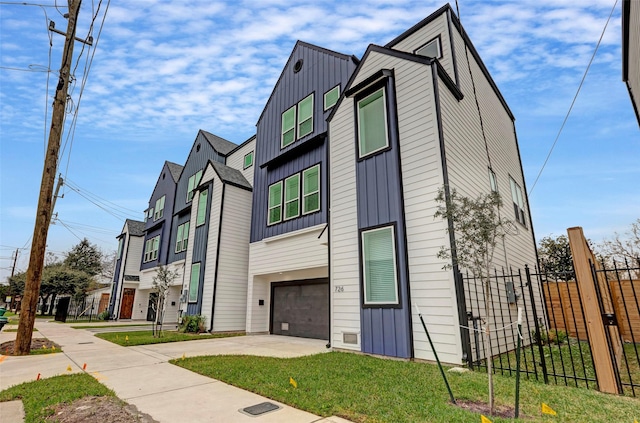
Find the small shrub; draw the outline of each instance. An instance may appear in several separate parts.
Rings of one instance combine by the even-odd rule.
[[[110,314],[108,310],[105,310],[97,315],[97,319],[100,320],[106,321],[107,320],[110,318]]]
[[[187,315],[182,317],[182,322],[181,320],[180,328],[183,332],[188,333],[201,333],[205,331],[204,322],[204,316],[200,315]]]
[[[560,345],[564,343],[568,340],[568,335],[565,331],[554,329],[548,330],[542,329],[539,335],[534,329],[531,333],[533,338],[536,342],[540,342],[544,345],[548,344],[551,345],[555,344]]]

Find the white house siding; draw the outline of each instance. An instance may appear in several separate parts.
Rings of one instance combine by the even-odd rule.
[[[640,26],[640,2],[636,0],[629,0],[629,18],[628,25],[629,29],[628,74],[628,87],[632,101],[635,106],[637,113],[640,113]]]
[[[428,24],[423,27],[403,40],[392,46],[393,49],[410,53],[414,53],[415,50],[423,46],[424,44],[440,35],[442,57],[438,59],[445,70],[454,82],[456,79],[454,71],[452,47],[450,38],[448,20],[446,12],[437,17]]]
[[[328,254],[326,240],[318,237],[326,225],[323,224],[297,231],[264,239],[258,242],[251,243],[249,249],[249,264],[246,331],[250,333],[265,332],[269,330],[270,282],[307,279],[327,277]],[[266,300],[264,306],[258,306],[258,299]]]
[[[220,248],[218,262],[213,331],[244,331],[246,326],[247,287],[252,192],[229,185],[226,185],[225,189],[222,222],[222,230],[220,234]],[[208,256],[207,262],[211,263]]]
[[[156,274],[156,268],[149,268],[151,269],[147,269],[140,271],[139,279],[140,277],[139,285],[139,289],[151,289],[153,285],[153,278]]]
[[[253,186],[253,178],[255,166],[255,148],[256,139],[254,136],[253,139],[247,143],[227,157],[226,161],[226,165],[240,171],[248,182]],[[252,150],[254,153],[254,162],[251,166],[246,169],[243,169],[244,163],[244,156]]]
[[[469,54],[470,63],[481,112],[483,125],[488,147],[488,158],[468,67],[462,37],[455,29],[454,36],[458,58],[458,72],[461,90],[465,97],[459,102],[441,81],[439,89],[449,184],[462,195],[473,197],[490,192],[490,186],[488,170],[490,157],[491,166],[497,177],[498,189],[502,196],[504,207],[500,210],[504,217],[514,220],[514,216],[509,178],[513,178],[520,186],[526,198],[525,186],[518,153],[513,122],[473,56]],[[499,243],[494,258],[493,266],[499,269],[504,268],[524,269],[525,263],[533,267],[536,262],[535,248],[528,209],[525,203],[526,227],[514,221],[511,233],[505,239],[504,245]],[[494,286],[494,301],[499,301],[506,306],[500,310],[496,309],[496,316],[501,324],[503,317],[507,325],[517,318],[517,305],[507,305],[506,290],[503,284]],[[511,338],[500,337],[492,344],[497,352],[498,345],[509,346],[515,341]],[[539,310],[543,309],[539,296],[536,300]],[[534,290],[539,295],[537,285]],[[475,289],[473,296],[475,301]]]
[[[144,242],[144,237],[134,236],[130,236],[129,241],[124,272],[125,275],[138,275],[140,272],[141,259],[143,254]]]
[[[205,267],[200,270],[204,273],[203,278],[202,309],[200,314],[204,317],[206,329],[211,331],[211,313],[212,309],[215,280],[215,272],[216,256],[218,248],[218,232],[222,202],[222,193],[223,185],[211,166],[207,166],[201,182],[204,183],[213,180],[213,188],[211,194],[211,204],[209,216],[207,218],[209,221]],[[191,231],[192,225],[195,232],[195,226],[199,196],[194,195],[190,228],[190,242],[192,238]],[[191,263],[190,253],[192,247],[188,245],[187,259],[187,263]],[[189,277],[186,281],[188,286]],[[190,265],[189,267],[189,276],[190,274]]]

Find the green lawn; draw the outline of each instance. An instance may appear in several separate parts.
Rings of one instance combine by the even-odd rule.
[[[64,375],[21,384],[12,387],[0,392],[0,402],[21,399],[25,409],[25,423],[35,423],[42,422],[45,417],[53,414],[49,408],[60,403],[69,403],[77,399],[87,396],[116,396],[113,392],[87,374],[81,373],[70,375]]]
[[[307,411],[323,416],[337,415],[356,422],[480,422],[478,415],[449,404],[448,395],[437,366],[431,364],[383,359],[348,353],[331,352],[324,354],[288,359],[247,356],[213,356],[171,360],[174,364]],[[640,417],[640,399],[600,394],[591,390],[541,384],[523,380],[521,387],[521,416],[528,416],[526,421],[549,422],[588,421],[593,422],[632,422]],[[487,401],[487,376],[479,372],[446,373],[454,393],[458,400]],[[515,379],[498,375],[495,377],[496,405],[513,407]],[[539,410],[543,401],[558,412],[558,416],[542,416]],[[492,422],[507,422],[512,420],[495,417]],[[288,381],[291,376],[299,386],[295,389]]]
[[[151,324],[106,324],[98,325],[89,323],[85,325],[81,325],[74,321],[75,324],[70,326],[71,328],[78,329],[88,329],[103,328],[126,327],[147,327],[151,328]]]
[[[188,333],[164,331],[162,337],[154,338],[151,330],[144,331],[122,332],[98,333],[95,336],[117,344],[123,346],[132,346],[153,344],[184,341],[241,336],[245,333],[228,333],[206,334],[190,334]]]

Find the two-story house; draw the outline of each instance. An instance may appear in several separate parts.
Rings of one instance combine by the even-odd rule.
[[[328,339],[329,329],[329,289],[327,221],[328,211],[328,176],[329,168],[326,118],[335,104],[358,62],[356,58],[299,41],[295,46],[257,122],[256,159],[252,208],[247,304],[246,331],[250,333],[267,333]]]

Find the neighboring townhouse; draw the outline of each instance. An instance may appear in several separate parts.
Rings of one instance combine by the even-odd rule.
[[[498,245],[493,266],[518,269],[536,264],[536,248],[512,113],[450,6],[446,5],[383,47],[370,44],[329,118],[330,207],[329,230],[331,297],[331,345],[336,348],[402,358],[435,359],[413,305],[418,305],[423,313],[440,360],[461,365],[470,354],[469,332],[460,326],[469,326],[465,295],[466,287],[437,255],[441,247],[454,248],[456,239],[446,231],[452,224],[434,217],[438,189],[445,187],[447,195],[454,189],[461,194],[472,198],[498,189],[503,200],[502,214],[514,222],[504,244]],[[504,298],[504,311],[515,320],[518,304],[508,304]]]
[[[185,166],[185,175],[196,175],[193,184],[189,181],[187,188],[193,187],[192,192],[184,191],[192,206],[181,210],[177,228],[179,235],[181,225],[189,225],[183,233],[189,239],[184,254],[182,293],[180,308],[183,314],[203,316],[206,329],[213,332],[245,331],[247,278],[252,191],[251,181],[254,173],[255,136],[240,145],[221,153],[219,148],[227,146],[218,139],[218,146],[212,142],[211,146],[223,160],[214,160],[207,148],[195,146]],[[179,249],[179,239],[176,239],[176,256]]]
[[[327,339],[329,334],[329,289],[327,221],[328,207],[327,117],[340,95],[358,62],[357,58],[298,41],[293,50],[277,82],[257,123],[255,170],[252,208],[248,279],[246,333],[265,333]]]
[[[109,314],[112,319],[131,319],[133,316],[133,311],[137,287],[140,279],[140,258],[142,254],[144,244],[145,226],[144,222],[127,219],[118,238],[118,248],[116,254],[116,260],[109,304]]]
[[[622,11],[622,63],[623,81],[626,83],[636,116],[640,126],[640,2],[635,0],[623,0]]]
[[[183,167],[178,164],[166,161],[163,166],[155,185],[154,190],[150,198],[148,207],[145,211],[145,238],[143,251],[139,259],[140,277],[133,315],[135,319],[144,319],[155,322],[156,314],[155,304],[157,295],[153,291],[153,277],[158,266],[167,266],[169,262],[170,238],[172,226],[172,213],[174,206],[176,189]],[[164,322],[176,323],[177,318],[177,300],[180,294],[181,279],[178,279],[169,292],[167,306],[165,310]]]

